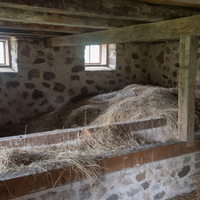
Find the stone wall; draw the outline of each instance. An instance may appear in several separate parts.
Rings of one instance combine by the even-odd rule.
[[[56,108],[61,106],[74,96],[81,94],[97,94],[121,89],[127,85],[133,83],[158,85],[167,87],[176,86],[178,83],[179,57],[179,42],[148,44],[137,44],[133,43],[121,44],[116,44],[116,70],[108,71],[85,71],[84,64],[84,47],[77,47],[45,48],[43,44],[43,40],[24,40],[19,42],[18,61],[18,73],[0,73],[0,125],[4,124],[10,121],[14,123],[19,123],[25,119],[33,117],[41,113],[51,111]],[[198,61],[197,84],[200,85],[200,53],[198,53]],[[200,52],[200,48],[197,50]]]
[[[150,51],[151,62],[149,66],[150,76],[151,74],[151,79],[146,81],[150,84],[163,86],[167,87],[170,87],[175,86],[178,84],[179,64],[179,43],[177,42],[172,42],[170,43],[161,43],[151,44],[150,46],[149,53]],[[196,82],[197,80],[197,85],[200,85],[200,42],[198,45],[198,64]]]
[[[42,40],[25,40],[21,41],[18,41],[19,50],[18,51],[18,73],[0,73],[0,125],[10,122],[19,123],[25,119],[33,117],[41,113],[52,111],[53,109],[61,106],[74,96],[81,94],[85,95],[90,93],[97,94],[103,92],[108,92],[120,89],[131,83],[140,83],[145,81],[148,75],[143,73],[147,68],[149,62],[148,57],[148,45],[144,44],[121,44],[117,45],[116,70],[112,71],[85,71],[84,64],[84,47],[77,47],[45,48]]]
[[[199,172],[200,162],[200,151],[195,153],[189,154],[178,157],[151,163],[123,170],[105,175],[100,178],[100,182],[95,186],[95,190],[91,189],[88,180],[73,183],[59,187],[46,190],[27,195],[22,197],[16,198],[16,200],[87,200],[96,200],[94,199],[103,200],[164,200],[177,195],[184,193],[188,193],[192,191],[197,189],[197,182],[195,178],[195,173]]]

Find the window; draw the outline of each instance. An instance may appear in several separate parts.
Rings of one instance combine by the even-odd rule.
[[[106,66],[107,64],[107,45],[89,45],[85,47],[85,65],[97,65]]]
[[[0,67],[2,67],[9,66],[10,64],[9,48],[9,40],[7,39],[0,39]]]
[[[16,38],[12,37],[8,37],[6,38],[0,38],[0,72],[4,73],[5,72],[14,73],[18,72],[18,64],[17,60],[18,54],[18,43]]]
[[[116,44],[105,44],[101,45],[91,45],[85,46],[85,70],[88,71],[111,71],[116,69]]]

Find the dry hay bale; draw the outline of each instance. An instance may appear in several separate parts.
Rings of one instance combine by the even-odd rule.
[[[90,125],[95,125],[107,123],[108,124],[116,122],[132,120],[162,116],[168,117],[168,121],[172,127],[174,121],[177,121],[177,107],[178,109],[177,100],[177,96],[174,95],[174,88],[173,90],[157,87],[153,87],[141,86],[136,89],[138,89],[136,96],[129,94],[127,96],[123,95],[123,99],[116,100],[112,102],[111,106],[101,115],[93,121]],[[176,126],[174,130],[178,130]],[[131,94],[134,91],[130,91]]]
[[[80,141],[78,148],[82,151],[91,151],[97,156],[101,156],[101,157],[105,154],[115,153],[125,149],[135,148],[141,145],[145,144],[144,140],[142,137],[138,137],[133,133],[125,133],[119,128],[115,126],[105,126],[97,131],[96,133],[90,133],[88,130],[87,139],[83,141]]]
[[[82,176],[86,177],[90,179],[91,183],[95,181],[97,177],[101,172],[101,167],[98,163],[99,159],[102,159],[107,154],[114,154],[118,153],[122,150],[129,148],[135,148],[146,143],[145,139],[140,137],[133,134],[127,134],[122,131],[114,126],[111,127],[105,127],[94,134],[89,133],[89,136],[84,140],[77,140],[74,145],[67,143],[51,146],[46,146],[31,148],[32,147],[20,148],[16,148],[10,149],[4,148],[0,149],[0,175],[4,173],[19,171],[26,171],[41,172],[59,168],[67,167],[71,167],[78,172],[77,176]]]
[[[89,167],[92,167],[90,176],[94,172],[96,173],[101,168],[98,164],[98,160],[106,155],[111,154],[120,154],[121,150],[133,149],[143,145],[155,143],[156,139],[155,140],[151,139],[150,141],[146,138],[132,132],[128,133],[123,132],[121,129],[115,126],[105,126],[104,128],[100,129],[95,133],[90,133],[88,130],[88,135],[85,139],[81,140],[76,140],[74,144],[66,142],[62,144],[49,146],[44,146],[32,148],[33,147],[15,148],[0,148],[0,173],[7,172],[15,170],[31,170],[35,171],[40,172],[57,168],[67,167],[70,166],[80,169],[83,173],[85,169],[88,174]],[[84,167],[85,164],[86,170]]]
[[[148,90],[151,86],[130,85],[125,88],[121,91],[104,94],[97,95],[93,97],[84,99],[77,102],[73,103],[72,104],[73,100],[63,106],[55,111],[51,113],[46,114],[42,115],[38,118],[35,119],[28,124],[27,133],[39,132],[44,131],[59,129],[68,128],[79,126],[79,127],[83,126],[101,124],[106,122],[110,123],[109,118],[105,118],[105,121],[100,122],[94,121],[108,111],[112,105],[118,103],[122,100],[129,97],[133,96],[138,96],[144,91]],[[134,119],[127,117],[127,121],[128,120]],[[116,120],[113,121],[117,123],[120,119]],[[135,119],[139,119],[137,116]]]
[[[98,164],[97,160],[94,155],[89,152],[81,152],[77,150],[72,151],[68,149],[66,145],[60,145],[58,146],[45,146],[37,148],[28,148],[6,149],[2,149],[0,152],[0,159],[1,157],[0,166],[0,176],[2,176],[6,173],[21,172],[27,172],[40,173],[46,171],[53,170],[51,169],[67,168],[69,167],[76,171],[77,171],[77,176],[83,176],[91,180],[95,179],[94,177],[100,174],[101,167]]]
[[[83,106],[87,105],[87,101],[88,99],[87,97],[83,97],[80,101],[77,102],[77,100],[80,97],[76,97],[77,99],[73,99],[61,107],[51,112],[43,114],[38,117],[36,117],[28,122],[27,125],[27,133],[34,133],[38,132],[49,131],[57,129],[70,128],[71,126],[76,124],[71,124],[68,126],[66,126],[64,125],[67,118],[72,114],[74,110]],[[83,115],[77,115],[80,117]],[[75,122],[77,121],[75,120],[74,120]]]
[[[167,118],[168,132],[176,137],[177,135],[178,103],[178,88],[167,88],[151,86],[145,86],[134,84],[126,87],[124,89],[106,94],[102,94],[91,97],[87,97],[81,100],[79,96],[52,112],[44,114],[22,125],[21,127],[27,125],[27,133],[32,133],[45,131],[49,131],[57,129],[69,128],[74,127],[80,127],[90,125],[110,124],[112,123],[145,118],[150,118],[162,116]],[[200,108],[200,89],[196,86],[196,97],[195,101],[196,107],[196,124],[198,129],[199,124]],[[24,134],[24,129],[20,128],[20,134]]]
[[[81,107],[74,110],[68,115],[70,116],[63,117],[63,128],[67,128],[75,126],[86,126],[91,123],[92,123],[93,120],[100,115],[105,108],[103,104],[89,104],[91,105],[87,105],[81,106]]]

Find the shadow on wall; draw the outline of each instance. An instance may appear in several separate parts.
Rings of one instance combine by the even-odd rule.
[[[148,45],[142,45],[130,43],[117,45],[116,70],[110,71],[92,71],[86,72],[84,65],[84,47],[67,47],[45,48],[42,40],[18,40],[18,73],[0,73],[0,102],[1,100],[0,111],[1,125],[7,123],[7,122],[18,123],[25,119],[30,118],[42,113],[51,111],[56,108],[61,106],[74,96],[79,95],[98,94],[104,92],[108,92],[120,89],[129,84],[136,83],[142,83],[148,75],[142,71],[144,67],[147,68],[149,62],[148,57]],[[141,66],[141,68],[135,68],[135,66]]]

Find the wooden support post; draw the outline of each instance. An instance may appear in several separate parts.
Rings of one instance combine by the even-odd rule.
[[[179,59],[180,68],[179,71],[179,85],[178,94],[179,92],[178,99],[179,97],[178,104],[178,130],[179,138],[187,142],[187,146],[193,146],[194,144],[195,128],[195,88],[196,84],[197,62],[197,41],[198,41],[196,36],[181,36],[180,40]]]

